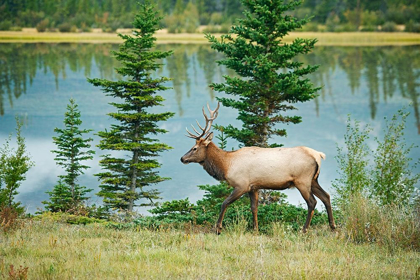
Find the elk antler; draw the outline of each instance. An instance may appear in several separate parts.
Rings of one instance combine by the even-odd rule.
[[[205,139],[208,135],[206,135],[209,131],[211,128],[213,120],[217,119],[218,114],[218,110],[220,106],[220,105],[219,101],[216,108],[213,112],[210,108],[208,103],[207,107],[210,114],[210,117],[207,116],[203,106],[202,110],[206,123],[204,128],[200,125],[198,121],[196,119],[196,122],[198,126],[202,131],[201,135],[198,131],[197,131],[193,125],[191,125],[193,129],[197,135],[195,135],[186,129],[189,135],[186,135],[186,136],[197,140],[204,136]]]

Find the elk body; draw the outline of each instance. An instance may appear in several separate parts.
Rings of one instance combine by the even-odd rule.
[[[220,181],[226,181],[234,190],[225,200],[222,205],[220,214],[216,226],[216,233],[220,234],[222,227],[222,223],[227,207],[247,192],[250,198],[253,217],[254,229],[258,231],[258,221],[257,217],[258,205],[258,190],[263,189],[282,190],[293,187],[297,187],[308,206],[308,213],[306,221],[303,227],[303,232],[307,232],[317,202],[314,195],[318,197],[324,204],[327,210],[330,225],[331,229],[335,229],[329,194],[322,189],[318,182],[321,163],[321,159],[325,159],[325,154],[310,148],[301,146],[292,148],[271,148],[245,147],[235,151],[228,152],[219,148],[212,142],[213,134],[210,130],[212,122],[218,115],[219,103],[215,111],[210,110],[210,118],[203,112],[206,122],[204,129],[197,123],[202,131],[200,134],[193,126],[196,136],[187,130],[189,137],[196,140],[195,145],[180,160],[185,164],[192,162],[199,163],[211,176]]]

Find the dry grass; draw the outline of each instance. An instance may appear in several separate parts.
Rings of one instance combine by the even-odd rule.
[[[11,233],[0,235],[0,279],[7,279],[16,274],[19,268],[21,274],[29,279],[415,279],[420,265],[420,253],[407,250],[398,250],[391,254],[385,248],[372,244],[357,244],[347,241],[340,232],[332,233],[325,227],[311,230],[307,235],[291,232],[280,225],[274,227],[272,235],[257,235],[243,231],[243,225],[232,227],[219,236],[207,233],[198,233],[191,230],[181,231],[177,230],[153,231],[139,229],[119,231],[96,224],[88,226],[75,226],[44,220],[42,221],[28,221],[25,226]],[[16,269],[10,273],[11,265]]]
[[[318,38],[319,41],[317,45],[355,46],[388,45],[407,45],[420,44],[420,33],[409,33],[399,32],[395,33],[375,32],[345,32],[341,33],[317,32],[295,32],[284,38],[287,43],[298,37],[303,38]],[[39,33],[34,29],[26,29],[22,32],[0,31],[0,42],[52,42],[102,43],[120,43],[123,41],[116,34],[112,33],[93,32],[89,33],[67,33],[49,32]],[[207,44],[208,42],[201,33],[189,34],[169,34],[164,29],[156,33],[157,43],[161,44],[172,43],[191,43],[198,44],[202,43]],[[119,30],[119,32],[125,33],[129,30]]]

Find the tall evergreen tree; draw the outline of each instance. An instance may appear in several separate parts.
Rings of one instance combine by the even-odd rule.
[[[55,160],[57,165],[63,167],[65,171],[65,175],[59,175],[59,181],[51,192],[47,192],[50,196],[50,201],[44,201],[47,210],[54,212],[71,210],[78,206],[83,204],[88,198],[86,195],[93,190],[77,184],[77,179],[89,166],[82,164],[84,161],[93,159],[94,150],[90,150],[92,138],[83,139],[83,135],[92,131],[91,129],[79,129],[82,122],[80,118],[81,114],[74,99],[70,99],[64,119],[64,128],[55,128],[54,131],[59,135],[52,138],[58,149],[51,151],[56,155]]]
[[[156,170],[160,165],[156,159],[160,152],[170,149],[168,145],[161,143],[151,136],[167,132],[158,126],[158,122],[167,120],[175,114],[171,112],[159,113],[152,113],[150,108],[161,105],[164,99],[156,93],[169,89],[163,84],[171,79],[164,77],[153,78],[153,74],[161,67],[161,63],[156,62],[171,55],[172,51],[163,52],[151,49],[155,46],[156,39],[153,35],[158,29],[160,18],[151,3],[147,2],[140,6],[140,12],[135,16],[133,36],[118,34],[124,41],[119,50],[113,54],[123,66],[115,70],[126,79],[117,81],[111,81],[103,79],[87,79],[95,86],[99,86],[110,96],[114,97],[116,101],[110,104],[117,108],[117,112],[107,114],[119,123],[112,125],[110,130],[101,131],[97,134],[102,138],[99,145],[102,150],[122,151],[122,153],[105,154],[99,164],[107,171],[97,174],[101,182],[99,195],[103,197],[105,205],[112,208],[133,211],[136,201],[142,200],[141,206],[154,205],[160,193],[157,189],[146,189],[150,186],[168,179],[160,176]]]
[[[239,20],[237,25],[233,26],[227,35],[222,35],[220,40],[207,33],[206,37],[211,43],[211,47],[225,55],[225,59],[218,61],[218,65],[223,65],[235,71],[239,75],[234,77],[224,76],[226,82],[210,84],[215,91],[232,95],[232,98],[218,98],[224,106],[235,108],[239,111],[238,119],[244,123],[241,130],[230,125],[224,128],[224,133],[247,146],[269,147],[268,139],[274,135],[285,136],[287,131],[278,127],[279,123],[285,124],[301,122],[301,117],[284,115],[286,111],[295,110],[294,103],[307,101],[315,97],[315,93],[319,88],[314,87],[308,78],[302,78],[315,71],[317,66],[304,65],[296,60],[297,55],[306,54],[313,49],[316,39],[296,39],[290,44],[284,43],[282,39],[291,31],[302,27],[309,19],[298,19],[287,14],[299,5],[300,1],[268,0],[241,0],[245,7],[244,18]]]

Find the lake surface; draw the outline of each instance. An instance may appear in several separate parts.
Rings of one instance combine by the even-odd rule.
[[[115,109],[107,104],[113,100],[86,81],[86,77],[95,78],[118,79],[114,70],[118,63],[110,55],[110,50],[116,50],[119,46],[110,44],[0,44],[0,146],[9,135],[15,132],[15,115],[24,119],[23,135],[35,166],[28,172],[26,180],[19,189],[20,194],[15,198],[24,204],[31,213],[42,206],[41,201],[48,199],[46,192],[52,189],[63,170],[55,164],[54,155],[50,151],[56,148],[52,141],[55,127],[63,127],[64,113],[70,97],[75,99],[82,114],[83,128],[92,128],[93,145],[96,153],[95,159],[87,164],[93,166],[79,179],[79,183],[94,189],[90,203],[101,203],[101,199],[93,194],[99,191],[97,178],[92,175],[101,171],[98,162],[104,152],[95,147],[100,141],[94,133],[109,127],[112,121],[107,115]],[[369,144],[375,147],[374,136],[381,136],[385,125],[384,117],[390,117],[405,106],[410,113],[404,137],[408,143],[419,143],[420,123],[419,105],[420,85],[420,46],[398,47],[316,47],[314,52],[300,59],[303,63],[320,64],[319,70],[311,78],[315,84],[323,86],[317,99],[296,106],[299,110],[291,113],[302,116],[302,124],[286,126],[288,137],[276,138],[271,141],[289,146],[305,145],[326,153],[327,158],[321,165],[320,185],[334,196],[330,183],[337,178],[336,146],[343,146],[347,115],[359,120],[364,124],[370,123],[374,127]],[[174,88],[162,93],[165,98],[164,107],[153,109],[158,112],[171,111],[176,113],[175,117],[161,125],[170,132],[158,138],[174,148],[163,153],[159,160],[163,164],[159,175],[173,179],[155,186],[161,191],[162,201],[188,198],[193,202],[202,198],[203,193],[196,186],[217,183],[197,164],[183,165],[179,158],[192,147],[194,140],[184,136],[186,127],[198,120],[202,123],[201,107],[208,102],[213,109],[216,105],[215,94],[208,86],[209,82],[222,82],[222,75],[234,74],[217,66],[215,62],[222,56],[211,50],[209,45],[192,45],[160,45],[161,49],[174,49],[175,55],[163,61],[164,67],[156,74],[174,78],[168,85]],[[216,123],[222,125],[230,124],[239,125],[236,111],[221,107]],[[304,203],[297,189],[285,191],[292,204]],[[418,148],[413,150],[410,156],[415,159],[419,158],[420,152]],[[239,144],[232,140],[228,142],[228,149],[237,148]],[[318,208],[323,209],[322,203],[318,203]],[[147,213],[145,209],[138,209],[142,213]]]

